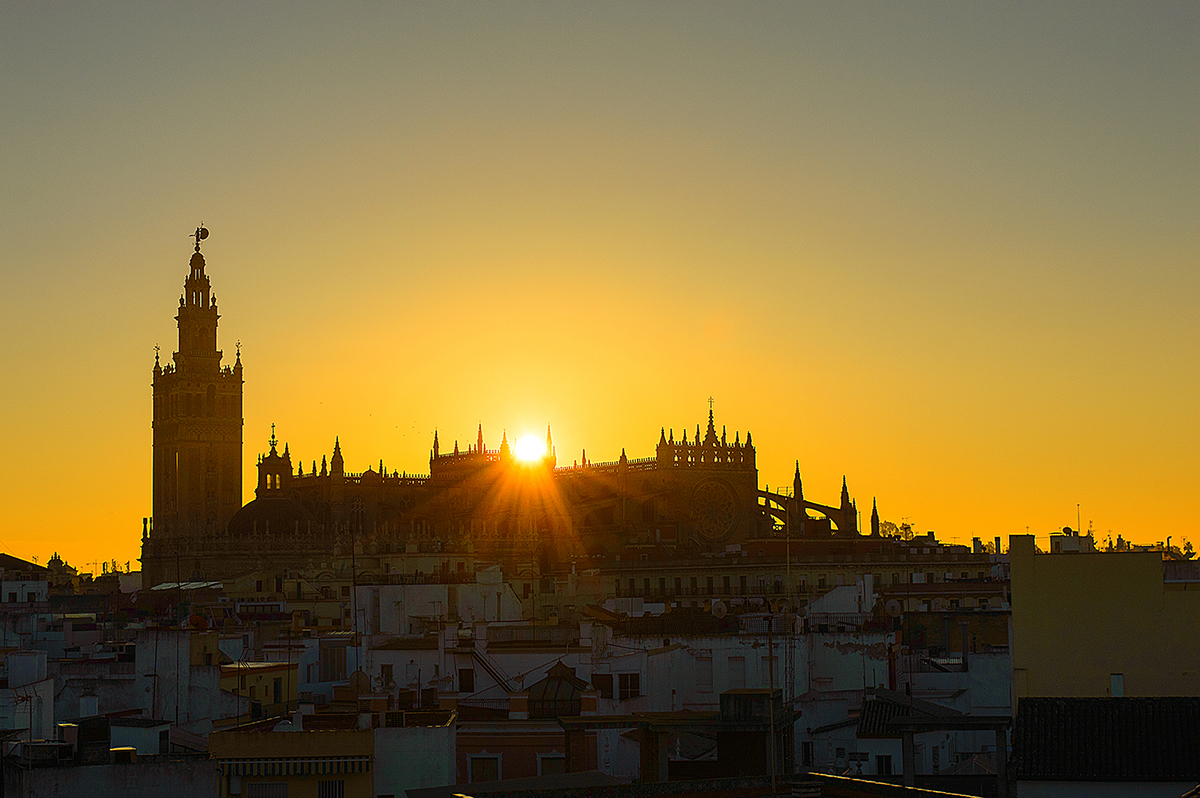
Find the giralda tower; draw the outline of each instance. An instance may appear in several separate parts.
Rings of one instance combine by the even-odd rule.
[[[233,514],[241,507],[242,404],[243,378],[239,351],[232,366],[221,366],[222,353],[217,347],[218,310],[200,248],[209,231],[200,226],[194,234],[195,247],[178,310],[178,348],[171,363],[161,366],[156,352],[153,374],[153,521],[151,527],[152,544],[143,546],[143,567],[162,576],[173,575],[178,556],[187,553],[190,541],[223,532]],[[164,561],[155,569],[146,561],[148,554],[152,560],[171,560],[169,568]]]

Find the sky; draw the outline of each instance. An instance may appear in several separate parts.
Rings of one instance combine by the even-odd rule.
[[[844,474],[859,508],[957,542],[1082,526],[1140,542],[1189,537],[1200,480],[1200,3],[897,3],[5,3],[0,4],[0,318],[5,386],[0,423],[0,548],[42,562],[55,551],[85,571],[108,559],[137,566],[142,517],[151,514],[151,384],[154,346],[176,349],[175,312],[198,224],[211,230],[203,250],[222,315],[217,339],[229,362],[240,340],[245,379],[244,500],[253,499],[256,457],[275,428],[306,467],[340,440],[349,471],[378,466],[425,473],[433,434],[467,445],[481,422],[489,446],[551,425],[559,462],[651,456],[661,428],[695,431],[712,402],[717,425],[755,436],[761,486],[788,486],[798,460],[808,499],[835,504]]]

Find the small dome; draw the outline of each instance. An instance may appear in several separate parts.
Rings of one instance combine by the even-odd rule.
[[[229,523],[228,530],[232,536],[247,536],[253,534],[257,528],[258,533],[270,532],[271,536],[295,534],[298,523],[301,533],[306,533],[313,518],[310,512],[298,502],[290,498],[274,497],[258,498],[246,504],[234,514]]]

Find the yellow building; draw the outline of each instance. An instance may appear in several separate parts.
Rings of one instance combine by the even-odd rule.
[[[1162,552],[1117,552],[1037,554],[1032,535],[1018,535],[1010,537],[1013,685],[1014,697],[1138,697],[1200,695],[1200,577],[1200,569],[1172,569],[1171,578],[1166,576]]]
[[[285,714],[296,707],[298,695],[298,665],[294,663],[262,662],[232,662],[221,666],[220,686],[222,690],[260,702],[262,715],[267,717]]]
[[[220,772],[217,798],[323,798],[328,795],[343,798],[369,798],[373,797],[372,757],[373,743],[371,730],[342,730],[338,731],[237,731],[213,732],[209,739],[209,750]]]

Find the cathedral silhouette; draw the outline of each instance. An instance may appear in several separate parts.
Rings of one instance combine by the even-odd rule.
[[[232,366],[225,365],[217,343],[218,312],[200,245],[209,233],[201,226],[194,234],[195,244],[178,309],[178,349],[165,367],[156,353],[153,374],[153,516],[143,520],[142,563],[145,583],[228,578],[245,573],[305,575],[351,566],[361,580],[401,577],[453,578],[481,561],[543,574],[609,562],[711,555],[758,541],[834,539],[846,544],[879,538],[878,511],[872,510],[870,536],[860,535],[857,510],[844,480],[838,505],[824,505],[804,499],[798,463],[790,492],[760,490],[752,434],[717,430],[710,401],[706,426],[696,425],[694,437],[662,428],[653,456],[596,463],[586,460],[559,467],[549,427],[544,457],[530,463],[516,458],[504,434],[498,447],[488,448],[481,424],[474,445],[443,452],[435,432],[426,474],[387,470],[382,461],[361,471],[347,471],[339,440],[308,469],[271,432],[266,453],[258,455],[255,499],[241,503],[243,367],[239,347]]]

